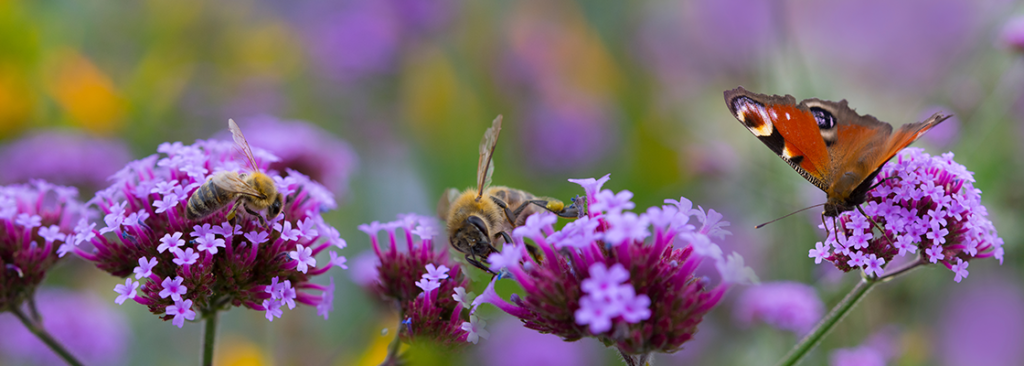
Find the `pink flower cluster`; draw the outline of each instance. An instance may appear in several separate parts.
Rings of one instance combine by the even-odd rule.
[[[88,212],[83,204],[76,200],[78,192],[74,187],[57,186],[41,180],[35,180],[28,184],[0,186],[0,309],[18,306],[33,294],[47,272],[72,243],[78,243],[88,238],[73,233],[72,227],[76,222],[79,228],[87,225]]]
[[[189,198],[211,175],[221,171],[245,172],[248,164],[232,142],[199,140],[193,145],[163,143],[157,150],[164,155],[154,155],[132,162],[112,177],[113,184],[90,201],[102,210],[104,227],[97,229],[95,223],[76,227],[76,244],[88,240],[93,250],[67,245],[66,251],[72,251],[113,275],[128,278],[114,288],[118,305],[129,299],[149,307],[150,311],[180,327],[187,321],[234,305],[265,312],[268,320],[281,317],[284,305],[291,309],[298,303],[317,307],[318,313],[326,318],[333,302],[333,281],[326,285],[312,283],[311,278],[335,267],[345,268],[345,258],[331,250],[328,265],[318,265],[315,255],[329,248],[342,249],[347,245],[335,229],[323,221],[320,213],[336,206],[331,193],[305,176],[290,170],[285,177],[266,169],[266,164],[277,159],[263,150],[253,149],[258,164],[275,180],[278,191],[285,197],[281,215],[271,219],[265,228],[249,214],[239,213],[233,225],[226,217],[229,208],[225,207],[202,219],[194,221],[185,217]]]
[[[483,323],[469,312],[465,315],[471,294],[465,293],[470,281],[458,264],[452,262],[446,251],[435,249],[433,239],[437,232],[437,222],[433,219],[413,214],[399,215],[399,220],[386,223],[373,222],[369,224],[360,225],[359,229],[369,235],[374,252],[378,257],[375,282],[367,281],[381,299],[394,306],[403,319],[398,336],[403,342],[410,344],[425,342],[450,348],[460,347],[467,342],[475,343],[479,337],[486,338],[487,334],[482,328]],[[388,234],[388,245],[386,249],[381,246],[377,236],[382,229]],[[400,247],[398,243],[398,229],[402,229],[405,245]],[[414,235],[420,237],[418,241],[414,239]]]
[[[542,212],[529,216],[524,225],[513,230],[513,243],[506,243],[501,252],[492,254],[488,260],[492,269],[507,273],[522,286],[526,296],[513,295],[510,303],[494,291],[497,276],[473,305],[489,303],[518,318],[529,328],[557,335],[569,342],[589,335],[628,354],[638,355],[653,352],[674,352],[693,337],[701,320],[720,300],[726,289],[732,284],[755,282],[756,278],[737,253],[725,257],[712,238],[720,239],[729,232],[722,228],[728,225],[715,210],[694,209],[688,199],[666,200],[668,205],[650,208],[640,215],[627,211],[635,207],[629,191],[614,192],[600,189],[609,176],[598,179],[569,180],[582,185],[587,193],[588,215],[567,224],[559,232],[553,229],[555,218],[552,213]],[[723,282],[716,286],[695,275],[696,268],[705,259],[713,261],[722,274]],[[530,239],[544,256],[536,258],[528,254],[524,238]],[[688,222],[695,216],[701,223],[700,229]]]
[[[894,161],[887,163],[875,179],[877,187],[870,192],[863,208],[868,217],[856,211],[844,212],[838,219],[838,231],[833,227],[831,219],[819,226],[829,232],[828,238],[809,251],[809,257],[815,259],[816,264],[826,259],[843,271],[862,268],[868,276],[882,277],[885,273],[885,265],[898,256],[918,254],[919,262],[941,263],[955,274],[954,281],[959,282],[968,276],[968,261],[972,259],[994,257],[1002,263],[1004,251],[1002,247],[1003,241],[998,235],[980,198],[981,191],[973,187],[973,173],[954,161],[952,152],[933,157],[917,147],[903,150]],[[875,234],[875,225],[885,231]]]

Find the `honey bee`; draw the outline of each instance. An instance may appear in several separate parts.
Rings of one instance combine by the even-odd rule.
[[[186,216],[189,220],[198,220],[213,214],[234,200],[234,203],[226,218],[233,222],[237,211],[240,207],[249,214],[257,218],[262,226],[267,226],[266,220],[275,218],[280,214],[283,206],[283,197],[277,190],[273,180],[269,176],[262,172],[255,161],[250,147],[235,121],[229,119],[229,129],[237,148],[243,152],[249,162],[252,169],[251,173],[241,173],[229,171],[222,171],[213,175],[190,196],[187,207]],[[262,216],[259,212],[267,209],[267,219]]]
[[[522,190],[501,186],[489,187],[494,168],[493,155],[501,127],[502,117],[500,114],[485,132],[479,148],[479,156],[477,174],[477,186],[461,191],[450,187],[442,196],[438,205],[438,215],[445,220],[450,243],[454,249],[464,254],[468,263],[485,271],[494,273],[484,264],[490,254],[499,251],[494,245],[500,237],[506,243],[513,242],[509,234],[515,227],[523,225],[527,217],[543,208],[562,217],[575,218],[581,216],[582,210],[576,205],[577,199],[568,207],[561,201],[552,198],[538,197]],[[527,245],[533,257],[539,257],[536,247]]]

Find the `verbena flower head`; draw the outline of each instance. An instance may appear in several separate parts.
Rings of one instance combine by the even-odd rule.
[[[379,260],[376,281],[366,281],[367,285],[374,286],[375,291],[380,298],[396,307],[402,316],[399,337],[405,343],[414,344],[425,342],[448,348],[460,347],[469,342],[475,343],[480,338],[486,338],[483,322],[473,316],[468,307],[471,294],[467,293],[469,281],[457,263],[451,261],[446,251],[435,249],[433,238],[438,231],[436,220],[413,214],[399,215],[399,220],[382,224],[378,222],[360,225],[359,229],[369,235],[374,252]],[[387,233],[387,245],[382,247],[378,239],[381,229]],[[402,237],[398,238],[400,228]]]
[[[824,305],[811,286],[795,282],[767,283],[747,289],[738,299],[734,309],[734,316],[740,323],[749,325],[756,320],[760,320],[779,329],[791,331],[799,335],[806,333],[820,320],[824,312]]]
[[[42,320],[42,326],[73,355],[85,364],[92,365],[123,365],[127,359],[127,351],[131,344],[129,323],[123,314],[114,310],[108,303],[91,293],[82,293],[65,290],[42,288],[36,295],[35,302]],[[14,364],[45,365],[59,365],[66,364],[52,350],[33,335],[13,315],[5,314],[0,316],[0,352]]]
[[[674,352],[693,337],[701,320],[720,300],[730,284],[756,282],[753,273],[735,252],[727,257],[713,241],[729,233],[721,228],[728,225],[715,210],[693,209],[689,200],[666,200],[669,205],[650,208],[638,215],[626,209],[634,206],[622,192],[600,191],[604,178],[577,180],[588,193],[589,216],[568,223],[559,231],[553,231],[547,211],[528,217],[526,225],[513,231],[513,243],[507,244],[502,253],[491,254],[490,263],[508,263],[505,268],[526,292],[524,297],[513,295],[510,304],[494,291],[495,279],[474,304],[489,303],[522,320],[528,328],[557,335],[568,341],[590,336],[629,354],[644,354],[652,352]],[[724,281],[713,287],[706,279],[694,275],[696,268],[705,259],[714,261]],[[524,239],[528,239],[540,248],[544,257],[538,260],[527,254]],[[608,211],[597,211],[594,207],[605,207]],[[540,225],[536,228],[530,227],[532,222]]]
[[[881,276],[885,274],[885,264],[892,262],[894,257],[918,254],[921,262],[940,263],[953,272],[955,281],[959,282],[968,275],[968,261],[979,258],[995,257],[1002,263],[1004,251],[1002,247],[1003,241],[998,235],[980,199],[981,191],[973,187],[973,173],[954,161],[952,152],[933,157],[918,148],[907,148],[883,167],[874,182],[884,181],[868,193],[866,204],[862,206],[869,219],[857,211],[846,212],[838,217],[839,230],[833,230],[832,221],[827,219],[822,227],[830,233],[824,243],[818,242],[808,255],[818,263],[822,260],[830,261],[841,270],[863,269],[868,276]],[[884,229],[886,233],[874,233],[872,221]]]
[[[92,191],[104,187],[109,176],[120,169],[132,158],[126,143],[118,140],[97,138],[81,133],[54,130],[33,133],[9,144],[0,149],[0,166],[4,167],[0,174],[3,183],[11,183],[26,182],[31,179],[43,179],[55,184],[72,185]]]
[[[848,348],[833,350],[829,358],[830,360],[829,366],[886,366],[888,361],[898,356],[900,349],[897,338],[898,334],[898,329],[892,326],[888,326],[877,332],[870,337],[862,345],[852,348]]]
[[[78,190],[72,187],[57,186],[41,180],[35,180],[28,184],[0,186],[0,313],[20,304],[34,293],[35,289],[42,281],[46,273],[66,251],[68,243],[77,240],[73,227],[85,225],[88,216],[84,205],[76,199]]]
[[[347,143],[316,125],[305,121],[292,120],[284,121],[268,115],[242,119],[246,127],[245,131],[248,142],[253,146],[257,146],[277,156],[278,160],[269,163],[269,170],[284,171],[290,168],[329,188],[338,195],[345,194],[349,177],[358,165],[355,153]],[[217,134],[218,139],[230,140],[230,132],[223,131]]]
[[[94,250],[73,249],[75,253],[115,276],[128,278],[114,289],[119,304],[131,298],[180,328],[186,320],[201,318],[205,313],[238,306],[265,312],[269,321],[281,316],[285,307],[292,309],[298,303],[317,307],[318,313],[326,318],[332,305],[333,287],[311,283],[312,277],[326,272],[341,261],[317,261],[315,256],[324,250],[344,248],[346,244],[335,229],[322,221],[321,212],[336,207],[331,193],[304,175],[291,170],[284,176],[266,168],[277,157],[257,148],[252,149],[258,165],[275,181],[277,190],[285,197],[282,214],[262,226],[253,216],[240,212],[233,227],[226,217],[230,207],[225,207],[195,222],[185,217],[190,195],[213,174],[222,171],[246,172],[248,162],[231,141],[200,141],[188,146],[177,143],[161,143],[157,154],[130,163],[113,177],[113,185],[97,194],[92,201],[103,213],[103,221],[77,227],[75,245],[86,240],[94,246]]]

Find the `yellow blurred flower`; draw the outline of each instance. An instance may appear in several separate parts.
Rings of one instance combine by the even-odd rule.
[[[378,335],[370,335],[371,342],[360,358],[354,363],[345,362],[344,358],[340,358],[336,364],[337,365],[372,366],[380,365],[382,361],[386,359],[389,344],[397,334],[397,329],[393,328],[399,323],[396,317],[389,317],[379,324],[380,329],[388,329],[388,332]]]
[[[73,50],[55,52],[51,65],[45,70],[47,91],[65,111],[73,122],[88,130],[103,134],[110,134],[120,127],[127,109],[127,102],[118,94],[111,79],[86,58]]]
[[[229,338],[224,340],[216,347],[214,364],[222,366],[261,366],[270,364],[258,346],[249,340],[238,338]]]
[[[0,65],[0,136],[10,136],[30,119],[35,101],[34,95],[31,91],[29,85],[20,72],[16,68],[5,65]]]
[[[460,80],[451,60],[438,47],[426,46],[410,52],[410,56],[405,61],[401,74],[401,107],[404,120],[411,122],[415,136],[422,141],[435,141],[446,137],[462,128],[466,121],[484,121],[479,109],[479,99],[473,89]]]

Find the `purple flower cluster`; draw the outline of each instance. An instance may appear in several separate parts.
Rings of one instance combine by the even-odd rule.
[[[829,366],[885,366],[888,360],[895,358],[898,354],[899,347],[894,346],[897,342],[898,330],[894,327],[890,326],[885,328],[873,335],[861,345],[857,347],[840,349],[835,350],[831,352]]]
[[[739,323],[748,325],[758,319],[777,328],[790,331],[800,335],[809,331],[822,316],[824,312],[824,305],[811,286],[795,282],[776,282],[763,284],[746,290],[738,299],[734,309],[734,316]]]
[[[952,152],[933,157],[918,148],[903,149],[897,158],[884,166],[874,182],[882,182],[870,192],[863,208],[868,217],[854,211],[844,213],[838,217],[839,230],[834,230],[830,219],[820,226],[829,232],[828,238],[809,251],[809,257],[814,258],[817,264],[826,259],[843,271],[862,268],[868,276],[882,277],[885,273],[885,264],[892,262],[893,257],[919,253],[919,262],[941,263],[955,274],[954,281],[959,282],[968,275],[968,261],[977,258],[996,257],[1002,264],[1003,256],[1003,240],[999,237],[980,200],[980,191],[973,186],[973,173],[954,161]],[[884,229],[884,233],[874,234],[875,224]]]
[[[1001,37],[1004,44],[1008,47],[1019,52],[1024,52],[1024,17],[1018,16],[1007,22],[1002,31]]]
[[[57,186],[41,180],[35,180],[28,184],[0,186],[0,311],[18,306],[32,295],[46,273],[63,253],[60,249],[72,242],[84,240],[71,229],[77,222],[78,228],[87,225],[88,213],[84,205],[77,200],[77,188]]]
[[[35,133],[14,142],[0,149],[0,166],[5,167],[0,173],[3,183],[25,182],[31,179],[43,179],[52,183],[77,186],[90,192],[105,186],[109,176],[125,165],[132,157],[126,144],[119,140],[95,138],[81,133],[54,130]]]
[[[259,116],[241,120],[246,126],[246,138],[250,144],[268,151],[280,159],[269,164],[271,170],[284,171],[290,168],[329,188],[338,195],[344,194],[347,189],[347,183],[350,175],[357,168],[357,159],[355,153],[347,143],[316,125],[305,121],[290,120],[286,121],[269,116]],[[230,132],[222,131],[214,137],[230,141]],[[282,139],[281,136],[290,136]]]
[[[114,310],[110,305],[93,294],[42,288],[36,295],[36,300],[43,327],[72,354],[85,364],[92,365],[124,365],[131,342],[129,324],[123,314]],[[5,363],[37,365],[61,365],[66,364],[52,350],[32,334],[13,316],[5,314],[0,316],[0,345],[0,350],[5,357]]]
[[[94,246],[94,251],[68,246],[78,255],[115,276],[127,277],[124,284],[116,286],[117,304],[131,298],[180,328],[187,320],[236,305],[267,312],[267,319],[281,316],[283,305],[293,309],[296,302],[317,307],[318,313],[326,318],[332,307],[333,281],[327,286],[311,283],[310,279],[336,266],[344,268],[345,258],[331,250],[331,262],[317,266],[316,255],[330,247],[343,248],[347,245],[335,229],[324,222],[319,213],[335,207],[331,193],[307,177],[289,169],[286,177],[265,169],[276,157],[260,149],[252,150],[257,162],[274,180],[278,191],[285,197],[281,215],[270,220],[266,228],[250,216],[240,212],[234,225],[226,218],[229,209],[225,207],[202,219],[194,221],[185,218],[190,195],[214,174],[221,171],[244,171],[247,161],[232,142],[201,140],[187,147],[179,142],[160,144],[157,154],[130,163],[113,177],[114,183],[91,200],[104,213],[102,229],[95,223],[78,225],[74,245],[86,240]]]
[[[398,335],[403,342],[413,344],[424,342],[451,348],[461,346],[468,341],[475,343],[478,337],[486,337],[482,322],[471,314],[463,315],[463,310],[468,308],[470,294],[465,293],[470,281],[458,265],[451,261],[446,251],[434,250],[433,239],[437,232],[437,220],[413,214],[399,215],[399,220],[382,224],[378,222],[360,225],[359,229],[369,235],[373,249],[379,260],[377,268],[378,277],[373,285],[380,298],[396,306],[402,317],[402,324]],[[388,247],[384,251],[378,240],[378,234],[382,229],[388,233]],[[396,231],[402,229],[406,245],[399,247]],[[420,236],[420,241],[415,241],[413,235]]]
[[[739,255],[734,253],[726,257],[712,239],[720,239],[729,232],[722,228],[729,224],[714,210],[693,209],[689,199],[665,200],[669,205],[650,208],[640,215],[627,211],[635,207],[629,191],[614,192],[600,189],[609,176],[598,179],[569,180],[583,186],[587,194],[588,215],[567,224],[559,231],[553,231],[554,214],[542,211],[527,218],[526,223],[513,231],[513,243],[506,244],[501,253],[493,253],[489,259],[492,268],[505,270],[525,289],[525,297],[513,295],[510,304],[493,290],[497,277],[473,304],[489,303],[518,318],[529,328],[557,335],[568,341],[591,336],[628,354],[636,355],[654,352],[674,352],[693,337],[701,320],[721,299],[730,284],[755,282],[756,278]],[[724,281],[715,287],[693,273],[704,259],[713,259]],[[543,259],[528,255],[524,238],[530,239],[543,252]],[[688,222],[693,215],[703,224],[698,228]]]

